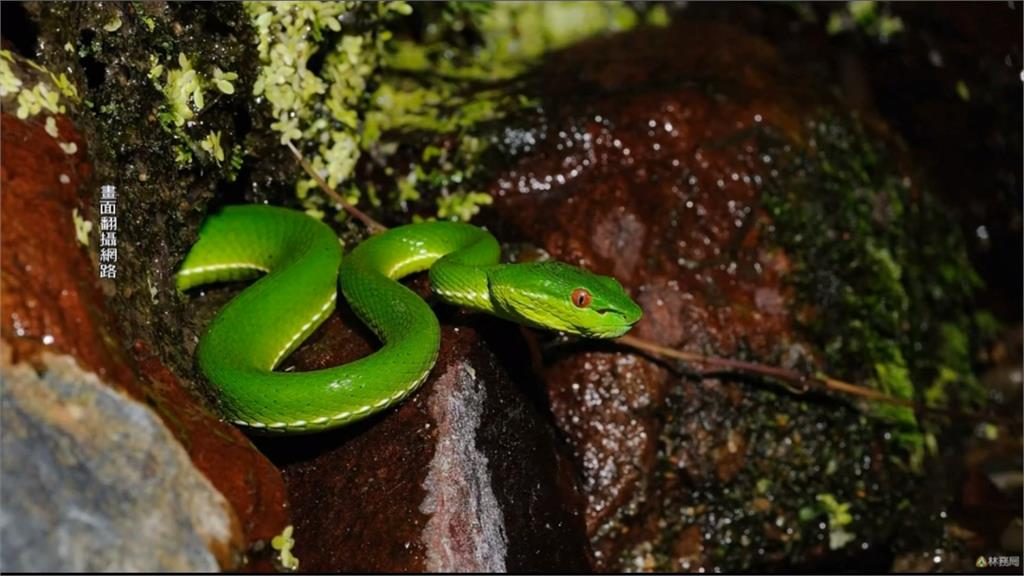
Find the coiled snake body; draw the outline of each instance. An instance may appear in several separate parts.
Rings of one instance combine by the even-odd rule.
[[[380,411],[403,399],[426,379],[436,360],[440,341],[439,323],[427,303],[397,280],[412,273],[428,270],[433,292],[443,301],[531,326],[599,338],[613,338],[626,333],[642,314],[617,281],[557,262],[499,264],[500,248],[493,235],[475,226],[451,222],[430,222],[401,226],[365,240],[344,258],[340,241],[328,226],[298,211],[259,205],[230,206],[208,217],[178,273],[177,286],[181,292],[206,283],[259,279],[222,308],[200,340],[196,358],[203,373],[219,390],[224,415],[235,424],[260,432],[305,433],[341,426]],[[338,367],[308,372],[274,372],[274,368],[309,336],[333,311],[337,298],[336,282],[357,316],[383,341],[383,347],[369,356]]]

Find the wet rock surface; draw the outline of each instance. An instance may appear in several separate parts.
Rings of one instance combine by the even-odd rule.
[[[1024,97],[1024,89],[1019,77],[1024,47],[1015,9],[1007,5],[989,7],[960,3],[936,6],[934,11],[913,4],[895,5],[896,13],[913,26],[895,50],[871,45],[855,57],[874,93],[874,107],[906,140],[916,162],[927,168],[934,191],[954,207],[976,270],[985,278],[982,300],[998,317],[1022,319],[1022,276],[1019,268],[1007,264],[1024,260],[1020,239],[1024,223],[1021,193],[1022,167],[1017,160],[1023,155],[1021,134],[1010,128],[1022,125],[1022,110],[1011,104]],[[956,87],[963,84],[967,97]]]
[[[101,381],[95,374],[83,371],[71,357],[43,352],[36,367],[26,363],[11,365],[9,348],[4,344],[2,404],[3,434],[0,528],[2,539],[0,563],[5,571],[143,572],[180,571],[212,571],[233,566],[238,560],[232,558],[243,545],[234,512],[226,500],[196,467],[163,422],[148,407]]]
[[[895,198],[914,206],[914,192],[885,183],[892,168],[876,163],[830,173],[812,166],[836,161],[826,142],[849,132],[856,121],[835,113],[839,106],[765,42],[728,25],[678,23],[665,30],[651,30],[586,42],[551,57],[536,75],[543,112],[523,128],[507,128],[505,143],[516,159],[494,179],[495,210],[484,217],[504,241],[534,242],[555,258],[618,277],[646,311],[634,335],[679,349],[807,370],[829,369],[843,377],[870,381],[872,373],[833,362],[837,335],[859,324],[854,308],[835,307],[835,298],[850,298],[861,289],[842,269],[864,257],[852,254],[845,263],[813,261],[814,255],[882,241],[909,269],[928,260],[903,249],[898,238],[862,235],[875,226],[917,229],[885,206]],[[587,501],[587,522],[599,568],[652,570],[745,569],[754,566],[813,565],[869,555],[881,565],[905,518],[895,505],[911,506],[911,487],[922,478],[911,471],[906,447],[894,441],[902,425],[867,417],[845,401],[795,396],[770,383],[720,374],[698,379],[684,376],[699,367],[672,367],[635,354],[585,344],[549,349],[545,371],[550,408],[574,449]],[[806,190],[806,196],[790,195],[785,206],[816,205],[825,193],[864,186],[879,191],[875,200],[836,192],[827,212],[861,214],[848,221],[806,216],[820,223],[820,232],[799,229],[776,202],[783,191]],[[910,284],[878,300],[883,307],[915,288]],[[876,184],[846,182],[840,177],[858,170]],[[835,507],[852,508],[853,520],[836,518]],[[810,233],[821,239],[823,249],[800,242]],[[871,337],[902,338],[887,328]],[[853,157],[871,149],[852,147],[845,154]],[[845,347],[847,360],[865,351]],[[853,140],[869,137],[853,128]],[[946,295],[957,303],[957,287]]]
[[[456,315],[443,322],[441,355],[429,380],[405,402],[386,413],[338,431],[308,437],[260,440],[260,446],[284,472],[295,525],[296,552],[301,569],[316,571],[580,571],[589,569],[589,545],[585,532],[581,499],[576,491],[571,464],[560,451],[551,428],[512,381],[481,340],[472,317]],[[346,311],[334,314],[284,365],[286,369],[316,369],[345,363],[372,351],[374,338]]]
[[[510,326],[445,313],[444,350],[430,383],[396,410],[335,434],[257,442],[272,464],[236,429],[223,425],[195,396],[203,389],[191,359],[200,329],[234,291],[211,289],[204,298],[176,298],[172,274],[204,214],[223,202],[296,203],[289,184],[299,169],[253,110],[254,43],[238,4],[200,11],[159,4],[109,4],[92,11],[69,5],[32,5],[48,65],[68,71],[96,108],[85,117],[100,180],[118,183],[129,206],[123,280],[101,286],[95,280],[95,230],[88,250],[75,244],[71,210],[96,215],[79,182],[90,181],[84,143],[61,116],[58,130],[78,143],[79,154],[68,155],[36,124],[3,119],[3,338],[24,361],[47,347],[74,355],[83,367],[156,409],[195,462],[230,502],[251,552],[287,525],[284,472],[302,570],[605,570],[887,569],[893,556],[931,562],[931,533],[945,492],[921,481],[920,460],[898,439],[931,434],[905,413],[887,419],[841,400],[793,394],[763,381],[661,362],[609,345],[539,337],[542,356]],[[831,49],[818,21],[808,25],[786,9],[730,8],[724,21],[744,20],[761,38],[727,25],[693,22],[587,42],[555,56],[512,90],[532,82],[542,113],[499,127],[500,170],[490,188],[496,206],[481,215],[502,241],[539,245],[554,257],[619,277],[646,311],[635,335],[682,349],[831,374],[878,386],[878,365],[896,376],[914,370],[914,393],[940,376],[915,371],[929,350],[942,357],[945,342],[963,342],[962,318],[932,316],[935,307],[962,314],[965,288],[930,276],[970,276],[956,256],[958,237],[934,238],[947,221],[922,208],[918,176],[862,156],[904,156],[894,138],[876,148],[861,146],[860,123],[885,133],[870,115],[851,120],[831,97],[832,78],[805,77],[795,69],[820,64],[807,54]],[[195,139],[216,131],[246,154],[241,172],[195,148],[199,162],[182,171],[156,114],[164,99],[150,79],[152,47],[170,64],[180,52],[240,73],[234,96],[219,95],[189,129]],[[342,311],[292,357],[290,369],[314,369],[349,361],[373,350],[373,337]],[[1007,172],[980,147],[964,165],[930,154],[958,188],[978,158],[992,163],[991,180],[1008,183],[1018,210],[991,235],[1019,240],[1018,172]],[[954,157],[961,134],[906,116],[922,130],[911,142],[917,147],[937,134]],[[910,342],[925,351],[901,363],[877,359]],[[994,121],[984,139],[1019,155]],[[904,66],[874,52],[882,75],[902,76]],[[889,119],[928,97],[909,90]],[[982,473],[963,494],[985,493],[991,480]],[[700,4],[686,9],[683,21],[717,9]],[[818,29],[813,45],[792,33],[800,27]],[[409,220],[405,211],[381,216],[389,224]],[[931,462],[924,474],[940,478],[944,471]],[[943,73],[943,82],[955,80],[963,65]],[[971,360],[959,349],[954,373]],[[999,529],[1013,531],[1013,519],[1000,516]],[[956,383],[969,405],[972,385]],[[570,459],[559,455],[562,438],[569,443]],[[993,102],[983,95],[975,112]],[[934,336],[940,322],[953,328]]]
[[[141,340],[125,344],[108,307],[104,295],[121,289],[117,281],[98,281],[94,253],[77,242],[74,209],[84,218],[98,209],[93,203],[91,172],[86,160],[87,148],[72,123],[62,116],[56,119],[62,141],[77,143],[77,153],[69,154],[46,131],[42,120],[22,121],[5,112],[2,116],[2,210],[4,214],[1,291],[5,312],[0,334],[10,346],[15,362],[30,361],[45,350],[73,355],[85,370],[96,373],[102,381],[155,410],[190,454],[195,465],[205,474],[232,504],[244,542],[267,541],[287,525],[284,486],[279,473],[239,431],[223,423],[183,386],[182,382]],[[241,550],[233,550],[221,559],[228,568],[241,560]],[[98,233],[95,229],[88,238],[95,251]]]

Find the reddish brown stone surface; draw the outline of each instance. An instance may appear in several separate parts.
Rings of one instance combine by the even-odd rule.
[[[621,36],[583,44],[564,52],[543,69],[546,98],[550,99],[548,137],[513,167],[499,175],[493,187],[503,232],[539,243],[554,257],[626,280],[646,314],[634,335],[684,349],[734,354],[741,345],[762,353],[776,349],[776,337],[789,331],[788,294],[783,282],[787,258],[759,241],[766,218],[758,205],[763,183],[773,173],[772,160],[758,143],[764,134],[781,133],[799,142],[801,115],[806,106],[770,47],[755,38],[717,27],[686,27]],[[723,35],[729,36],[729,50],[723,50]]]
[[[572,468],[561,454],[551,430],[481,341],[473,318],[457,314],[443,323],[441,356],[425,386],[393,410],[339,431],[305,437],[261,440],[260,445],[281,468],[287,482],[295,525],[296,553],[305,571],[578,571],[589,569],[589,549],[582,514],[583,502],[576,492]],[[346,311],[334,314],[283,366],[306,370],[342,364],[372,351],[372,336]]]
[[[134,347],[135,358],[147,384],[149,402],[165,421],[188,451],[195,465],[207,475],[233,506],[239,518],[247,541],[251,544],[268,542],[289,523],[287,495],[280,471],[252,445],[249,439],[236,428],[225,423],[201,404],[182,385],[179,379],[141,342],[137,341]],[[252,554],[248,560],[256,562],[249,567],[256,570],[268,570],[270,565],[261,554]]]
[[[587,43],[562,53],[541,72],[551,100],[549,138],[498,178],[493,188],[504,231],[540,243],[552,256],[621,279],[646,312],[633,335],[688,351],[733,356],[742,351],[767,358],[793,345],[788,288],[782,282],[786,269],[786,256],[762,244],[758,234],[767,221],[758,204],[762,181],[772,172],[772,158],[759,152],[758,135],[772,129],[799,138],[799,94],[783,91],[778,80],[785,75],[771,48],[752,37],[719,28],[686,27]],[[653,468],[667,386],[674,381],[669,372],[641,356],[592,352],[569,356],[551,365],[546,372],[552,408],[561,427],[573,441],[582,467],[588,504],[588,528],[593,535],[637,498]],[[724,457],[718,473],[728,477],[741,463],[722,446],[711,451]],[[723,50],[722,34],[730,34],[730,50]],[[677,47],[682,34],[688,38],[683,51]],[[729,76],[707,77],[727,69]]]
[[[778,141],[799,147],[806,139],[802,127],[809,110],[827,103],[804,78],[794,75],[771,46],[736,29],[719,25],[682,23],[663,30],[645,30],[586,42],[553,56],[538,72],[544,117],[523,128],[535,136],[513,145],[521,155],[494,180],[495,209],[488,220],[503,240],[535,242],[557,259],[619,278],[646,312],[632,335],[686,351],[792,366],[815,363],[815,352],[795,329],[794,294],[787,280],[790,259],[773,240],[774,226],[760,203],[767,182],[777,179]],[[587,501],[587,526],[594,542],[598,568],[617,570],[627,561],[630,568],[688,570],[717,564],[692,522],[716,523],[716,512],[690,505],[694,487],[745,481],[766,463],[748,435],[761,426],[749,413],[758,401],[737,380],[690,382],[644,356],[583,344],[575,352],[550,358],[544,373],[551,410],[574,449]],[[715,546],[729,547],[726,529],[713,536]],[[656,559],[651,543],[669,559]],[[780,461],[805,457],[779,453]],[[790,536],[781,532],[773,539],[780,543]],[[763,562],[781,561],[762,552]]]
[[[113,339],[101,321],[103,299],[97,282],[90,281],[97,276],[85,248],[76,242],[72,208],[82,212],[87,204],[79,199],[80,186],[91,177],[85,145],[68,119],[61,116],[57,124],[62,140],[76,143],[77,154],[67,155],[45,131],[39,118],[22,121],[5,112],[2,116],[2,164],[0,170],[3,185],[2,210],[4,221],[2,240],[4,249],[2,254],[4,317],[0,332],[14,347],[16,357],[28,357],[40,347],[47,345],[75,356],[85,366],[106,379],[123,382],[130,379],[130,372],[122,362],[110,363],[107,343]]]
[[[90,170],[86,158],[86,146],[67,117],[57,117],[61,141],[77,143],[77,154],[66,154],[37,117],[24,122],[6,113],[2,115],[2,211],[3,215],[0,296],[5,314],[0,329],[3,339],[11,344],[16,361],[30,360],[43,348],[72,355],[87,369],[100,375],[102,380],[153,406],[188,451],[194,463],[230,501],[241,524],[240,539],[251,542],[270,539],[288,523],[283,482],[278,472],[237,429],[222,423],[184,388],[180,380],[138,342],[132,347],[122,343],[106,305],[103,290],[118,290],[117,281],[99,281],[88,249],[77,243],[72,210],[77,208],[84,217],[91,215]],[[238,549],[223,552],[221,560],[223,566],[233,567],[241,556]]]

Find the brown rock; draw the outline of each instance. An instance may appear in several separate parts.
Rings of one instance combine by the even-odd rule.
[[[118,290],[117,280],[100,282],[88,249],[77,243],[73,210],[77,209],[83,219],[95,218],[89,188],[90,169],[86,159],[86,147],[71,122],[63,115],[56,118],[61,141],[76,143],[77,153],[68,155],[45,130],[41,119],[22,121],[7,113],[2,115],[2,164],[0,170],[3,215],[0,296],[5,304],[0,336],[12,346],[15,362],[31,360],[44,350],[70,354],[87,370],[96,373],[101,380],[154,407],[190,455],[195,464],[227,498],[238,518],[243,540],[251,543],[272,538],[288,523],[283,482],[279,473],[238,430],[219,421],[140,341],[131,346],[122,342],[102,290]],[[242,555],[234,551],[222,559],[229,568]],[[91,246],[96,247],[96,229],[91,233]]]
[[[646,312],[633,333],[640,338],[694,352],[733,356],[739,352],[769,358],[798,341],[788,313],[792,290],[784,284],[784,255],[761,242],[760,231],[768,219],[757,203],[764,180],[770,177],[772,158],[759,154],[758,133],[766,124],[795,138],[800,136],[800,92],[778,89],[784,73],[771,48],[756,39],[725,28],[682,27],[587,42],[553,58],[543,69],[551,136],[498,177],[493,187],[502,237],[536,241],[554,257],[620,279]],[[584,351],[558,360],[546,369],[551,409],[573,446],[583,473],[589,531],[595,538],[600,566],[614,568],[618,548],[612,527],[618,515],[642,517],[657,459],[655,455],[664,422],[664,401],[675,378],[665,369],[636,355],[589,352]],[[730,480],[744,467],[746,447],[741,431],[713,435],[695,425],[691,434],[707,440],[694,452],[679,453],[680,469],[692,464],[721,480]],[[743,98],[726,98],[685,79],[706,77],[709,71],[730,70],[728,93],[743,92]],[[616,87],[634,86],[627,98]],[[680,38],[686,36],[685,49],[678,48]]]
[[[800,368],[820,367],[820,354],[801,327],[815,311],[796,301],[791,273],[802,255],[785,254],[764,197],[780,183],[779,166],[812,140],[806,129],[810,110],[835,110],[835,102],[788,66],[771,45],[738,29],[704,22],[677,22],[667,29],[648,29],[587,41],[552,56],[536,73],[541,112],[520,130],[536,130],[534,144],[499,170],[489,190],[496,199],[488,223],[505,242],[534,242],[554,258],[617,277],[646,313],[631,335],[680,350]],[[574,451],[587,501],[587,523],[599,569],[679,570],[684,560],[694,568],[740,570],[777,563],[793,550],[802,560],[828,554],[829,530],[799,523],[798,510],[817,504],[805,485],[838,450],[857,436],[858,452],[875,456],[843,464],[877,478],[868,498],[895,492],[878,434],[841,410],[802,406],[800,398],[764,393],[764,385],[721,374],[703,374],[701,379],[679,377],[703,367],[665,365],[608,345],[584,342],[548,357],[544,371],[550,407]],[[749,507],[763,481],[769,483],[768,506]],[[784,429],[773,424],[781,413],[794,425]],[[699,526],[700,546],[693,545],[692,526]],[[878,536],[861,527],[865,540]],[[832,490],[823,479],[816,490]],[[878,517],[892,519],[889,506]]]
[[[657,408],[663,401],[664,391],[659,385],[665,377],[665,371],[649,361],[634,355],[591,352],[567,356],[551,365],[546,371],[550,404],[560,428],[573,440],[588,439],[576,444],[577,457],[584,470],[583,490],[587,500],[587,527],[591,534],[635,496],[635,489],[645,471],[653,465],[659,429],[655,416]]]
[[[295,519],[296,554],[303,569],[317,571],[588,571],[589,547],[585,533],[581,498],[577,495],[570,465],[558,450],[551,430],[487,349],[474,326],[478,319],[459,316],[443,325],[441,356],[429,380],[403,404],[381,415],[342,430],[303,438],[266,439],[261,445],[284,472]],[[284,365],[306,370],[341,364],[371,351],[372,337],[346,310],[332,316]]]
[[[701,560],[703,548],[701,531],[699,526],[689,526],[682,531],[677,538],[674,550],[677,569],[683,571],[692,571],[690,568]]]
[[[717,447],[714,452],[717,477],[721,482],[727,482],[735,478],[738,472],[743,468],[746,455],[746,448],[744,436],[740,432],[733,430],[728,433],[725,445]]]

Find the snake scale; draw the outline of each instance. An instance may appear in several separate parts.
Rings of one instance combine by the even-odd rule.
[[[498,240],[480,227],[454,222],[425,222],[396,227],[361,242],[344,258],[342,244],[329,226],[299,211],[260,205],[228,206],[207,218],[176,277],[179,291],[214,282],[257,280],[219,311],[199,341],[196,355],[200,369],[218,391],[223,414],[232,423],[261,433],[309,433],[345,425],[385,409],[409,395],[427,378],[436,360],[440,343],[439,322],[427,303],[397,280],[428,269],[432,291],[444,302],[500,317],[521,324],[594,338],[615,338],[627,332],[643,314],[616,280],[558,262],[501,264]],[[281,372],[273,370],[327,318],[337,305],[338,285],[350,307],[384,344],[376,353],[340,366],[308,372]]]

